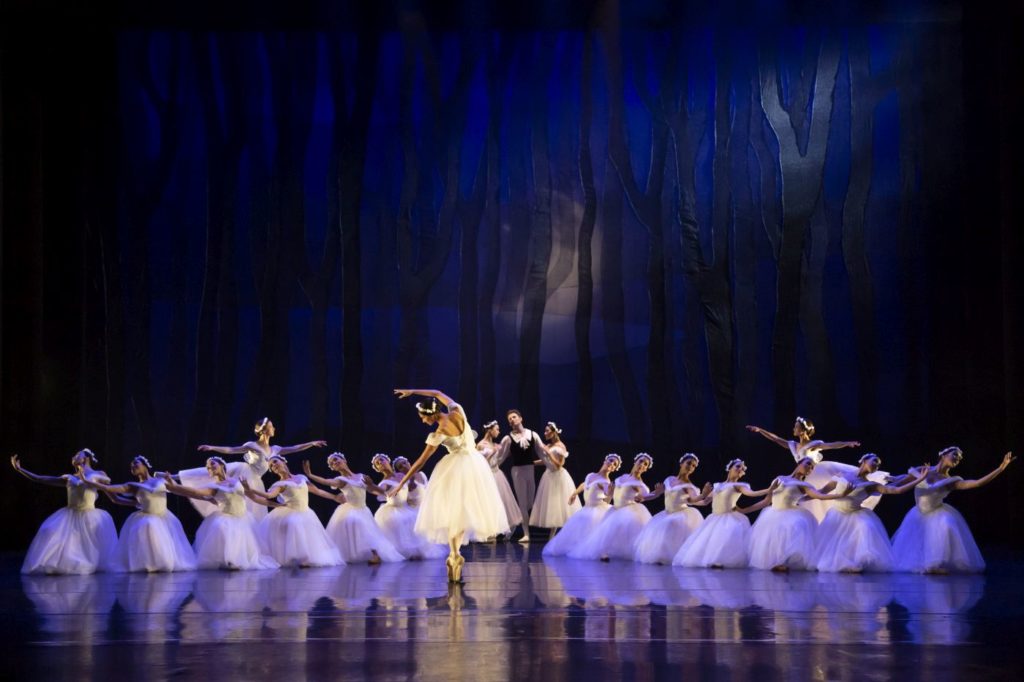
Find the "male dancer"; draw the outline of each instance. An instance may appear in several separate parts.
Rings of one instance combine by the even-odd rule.
[[[516,409],[511,409],[506,412],[510,433],[503,438],[500,444],[501,450],[500,461],[504,461],[510,454],[512,458],[511,473],[513,488],[522,513],[522,523],[523,537],[518,541],[525,544],[530,542],[529,527],[529,518],[536,491],[534,468],[539,457],[536,451],[539,439],[536,433],[524,427],[521,413]]]

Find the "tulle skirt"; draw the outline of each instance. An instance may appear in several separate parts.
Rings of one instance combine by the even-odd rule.
[[[365,506],[355,507],[349,504],[341,504],[334,511],[326,527],[327,533],[338,549],[343,560],[347,563],[361,563],[370,561],[375,551],[382,562],[398,562],[404,560],[403,556],[385,536],[375,521],[373,515]]]
[[[546,528],[560,528],[564,526],[571,516],[581,509],[581,504],[577,498],[569,505],[569,500],[576,488],[571,476],[563,467],[557,470],[545,470],[540,480],[535,500],[531,512],[529,522],[531,526]]]
[[[689,567],[708,567],[739,568],[748,566],[748,550],[750,535],[750,523],[746,515],[735,511],[723,513],[712,513],[682,545],[673,560],[674,565]]]
[[[896,570],[907,572],[943,571],[968,573],[981,572],[985,569],[985,562],[967,524],[960,513],[947,503],[930,512],[922,513],[916,506],[909,511],[891,540]]]
[[[505,512],[508,522],[510,528],[521,524],[523,520],[522,514],[517,500],[514,495],[507,477],[504,472],[499,469],[492,469],[496,484]]]
[[[568,554],[571,558],[595,560],[604,558],[633,560],[636,540],[642,530],[651,520],[651,514],[643,504],[633,503],[611,509],[593,532],[590,538]]]
[[[426,559],[439,558],[447,555],[448,551],[447,546],[430,542],[416,530],[418,516],[422,513],[419,509],[393,504],[383,504],[377,510],[374,516],[378,527],[384,536],[401,555],[408,559]]]
[[[203,569],[227,569],[252,570],[277,568],[279,563],[271,557],[263,553],[255,531],[255,525],[249,516],[233,516],[219,511],[206,517],[197,530],[194,545],[198,568]]]
[[[806,477],[806,483],[818,489],[826,485],[836,476],[851,478],[855,477],[859,467],[839,462],[824,460],[815,466],[814,471]],[[826,514],[836,503],[832,500],[823,500],[805,499],[800,502],[799,506],[811,512],[819,524],[822,522]],[[868,479],[882,484],[886,483],[888,472],[877,471],[868,475]],[[880,500],[882,496],[874,495],[865,500],[862,506],[867,509],[874,509]]]
[[[244,461],[227,462],[226,469],[228,478],[245,479],[252,489],[262,492],[266,490],[261,476],[257,474],[253,468]],[[191,488],[203,488],[209,486],[215,482],[209,475],[205,467],[181,470],[178,475],[182,485]],[[206,501],[188,498],[192,505],[204,518],[220,510],[217,505]],[[268,514],[268,508],[246,497],[246,508],[255,521],[260,521]]]
[[[679,511],[672,513],[665,511],[656,514],[641,532],[636,541],[634,559],[640,563],[657,564],[670,564],[687,538],[703,523],[703,516],[696,508],[685,507]]]
[[[484,541],[492,537],[509,531],[509,524],[493,473],[485,458],[467,450],[459,450],[445,455],[434,468],[430,481],[421,501],[415,527],[416,532],[431,542],[447,546],[450,538],[462,533],[463,544],[473,541]]]
[[[749,564],[752,568],[771,569],[780,566],[798,570],[814,569],[814,542],[818,524],[813,514],[809,511],[799,507],[791,509],[776,509],[768,507],[761,511],[751,530],[749,553]]]
[[[310,508],[299,510],[286,507],[276,507],[257,525],[257,534],[264,550],[283,567],[302,567],[335,566],[343,563],[337,549],[331,541],[315,513]]]
[[[112,518],[106,511],[98,509],[81,510],[65,507],[56,511],[43,522],[31,544],[21,569],[24,574],[88,574],[98,571],[114,570],[117,535]]]
[[[554,538],[547,542],[542,552],[543,556],[552,557],[566,556],[574,548],[589,540],[594,530],[612,508],[608,503],[604,502],[596,505],[586,506],[572,516]]]
[[[196,557],[179,521],[170,511],[159,514],[154,514],[138,511],[129,516],[123,526],[116,550],[117,570],[129,572],[145,572],[188,571],[196,569]]]
[[[814,553],[816,570],[828,572],[890,571],[893,564],[893,555],[888,536],[883,525],[874,512],[863,508],[856,511],[846,512],[836,509],[830,510],[816,531]]]

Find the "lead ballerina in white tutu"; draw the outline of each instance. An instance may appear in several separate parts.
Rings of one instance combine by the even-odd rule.
[[[396,488],[389,491],[389,497],[396,497],[442,444],[448,451],[435,467],[428,487],[421,502],[415,530],[433,543],[448,543],[449,555],[446,561],[449,582],[460,582],[464,559],[460,551],[461,546],[470,541],[482,541],[509,530],[508,523],[495,481],[487,462],[477,454],[469,421],[462,407],[442,392],[434,390],[395,389],[395,393],[400,399],[417,394],[431,399],[427,402],[417,403],[416,408],[422,423],[438,426],[427,438],[425,449]],[[444,413],[439,409],[438,402],[446,407]]]
[[[807,479],[815,470],[815,461],[810,457],[803,457],[791,475],[776,477],[770,506],[761,511],[751,530],[749,563],[751,567],[781,572],[813,569],[815,565],[814,546],[818,522],[811,512],[798,503],[804,496],[817,500],[832,500],[840,498],[842,494],[825,495],[808,483]]]
[[[859,447],[859,441],[845,441],[827,442],[814,438],[815,426],[811,421],[802,417],[797,417],[793,427],[793,435],[798,440],[788,440],[757,426],[746,426],[748,430],[762,436],[790,452],[795,462],[799,463],[806,456],[814,460],[816,467],[807,479],[807,483],[818,489],[824,488],[835,476],[854,477],[858,468],[852,465],[823,459],[823,451]],[[814,515],[820,524],[828,510],[836,502],[826,500],[804,499],[799,503]],[[870,474],[871,480],[884,484],[888,478],[887,472],[877,471]],[[868,508],[874,508],[880,498],[875,496],[867,499],[865,503]]]
[[[911,469],[907,477],[912,479],[924,470],[925,477],[914,487],[915,505],[907,514],[892,539],[895,567],[897,571],[939,574],[954,572],[983,572],[985,563],[966,522],[958,511],[944,502],[947,495],[954,490],[974,489],[988,484],[1004,471],[1015,458],[1012,452],[1007,452],[997,468],[978,480],[965,480],[958,476],[952,476],[951,471],[964,459],[960,448],[953,446],[940,451],[936,466]]]
[[[611,493],[612,485],[609,475],[621,468],[621,458],[618,454],[612,453],[606,456],[600,469],[596,472],[588,474],[584,480],[573,493],[569,501],[571,503],[583,492],[584,507],[572,516],[558,534],[546,544],[542,552],[544,557],[558,557],[567,555],[569,551],[590,539],[593,531],[612,508],[608,501]]]
[[[574,493],[576,486],[564,466],[569,453],[560,436],[562,431],[555,422],[548,422],[544,428],[543,437],[550,445],[539,445],[541,462],[545,468],[538,487],[536,496],[529,520],[529,525],[550,529],[552,539],[558,529],[564,526],[571,516],[581,509],[581,505]]]
[[[207,459],[206,468],[212,482],[205,487],[196,489],[177,484],[168,472],[162,474],[168,491],[192,499],[216,503],[218,510],[204,518],[196,533],[193,545],[199,569],[248,570],[272,569],[278,567],[278,562],[263,552],[256,534],[256,523],[247,512],[247,497],[239,479],[227,477],[227,465],[221,457],[214,456]],[[264,505],[279,506],[259,499]]]
[[[257,441],[248,441],[240,446],[227,446],[199,445],[198,450],[204,452],[211,452],[223,455],[242,454],[242,461],[227,462],[227,477],[246,481],[250,489],[265,492],[263,477],[268,470],[269,459],[274,455],[286,456],[312,448],[325,446],[326,442],[322,440],[313,441],[292,446],[282,446],[272,445],[270,441],[276,435],[275,427],[272,421],[265,417],[253,427],[257,437]],[[180,471],[176,477],[183,486],[194,488],[205,488],[213,482],[205,468],[194,468]],[[261,520],[267,514],[267,507],[258,503],[255,498],[246,498],[247,509],[255,521]],[[219,509],[217,505],[199,499],[191,498],[192,505],[205,517]]]
[[[195,570],[197,565],[195,555],[179,521],[174,514],[167,510],[167,490],[164,479],[150,475],[152,467],[146,456],[138,455],[130,463],[130,472],[138,480],[118,485],[106,485],[94,480],[87,481],[87,485],[114,495],[134,495],[139,510],[129,516],[122,527],[116,550],[117,570],[128,572],[166,572]]]
[[[572,558],[607,561],[614,558],[632,560],[635,552],[635,542],[642,529],[651,519],[651,515],[643,503],[662,495],[663,487],[659,482],[652,493],[641,477],[653,464],[653,459],[648,453],[638,453],[634,458],[632,470],[613,481],[613,509],[606,514],[589,539],[567,554]]]
[[[500,433],[500,428],[497,420],[493,420],[483,425],[483,437],[477,444],[477,449],[487,461],[493,474],[506,514],[510,529],[521,524],[523,520],[521,509],[506,475],[500,468],[509,452],[509,448],[502,448],[496,440]]]
[[[747,469],[743,460],[735,459],[726,464],[727,480],[714,484],[711,494],[712,512],[682,545],[673,560],[674,565],[689,567],[722,568],[745,568],[749,558],[750,522],[746,515],[767,505],[766,500],[746,508],[738,508],[737,503],[742,496],[763,497],[774,491],[772,487],[760,490],[752,490],[749,485],[740,481]]]
[[[699,458],[693,453],[685,453],[679,460],[680,469],[677,475],[666,478],[663,483],[664,491],[665,510],[655,515],[641,532],[637,539],[634,559],[640,563],[657,564],[670,564],[687,537],[695,531],[703,521],[703,516],[695,507],[707,505],[710,501],[711,483],[705,484],[704,489],[699,489],[689,480],[699,465]]]
[[[313,475],[308,461],[303,461],[304,473],[311,481],[340,492],[333,493],[321,490],[314,485],[309,485],[309,492],[339,503],[327,524],[326,530],[346,563],[367,563],[373,565],[383,562],[398,562],[405,559],[381,531],[366,504],[367,491],[378,493],[383,492],[372,481],[369,476],[353,472],[349,467],[345,456],[337,451],[327,457],[327,467],[339,475],[329,479]]]
[[[265,493],[251,488],[246,480],[241,480],[248,496],[270,502],[280,499],[282,505],[274,509],[259,522],[257,533],[264,549],[283,567],[316,567],[340,565],[344,563],[317,516],[308,506],[309,486],[305,476],[291,473],[284,457],[275,454],[268,461],[270,471],[280,478]]]
[[[82,449],[71,458],[73,473],[60,476],[47,476],[35,474],[23,468],[17,455],[11,457],[11,464],[16,472],[31,481],[45,485],[65,488],[67,493],[67,505],[50,515],[40,527],[30,546],[21,569],[21,573],[54,575],[77,574],[82,575],[114,568],[114,556],[117,540],[117,533],[110,514],[94,507],[98,492],[84,484],[88,479],[104,483],[111,482],[105,473],[91,468],[98,462],[90,449]]]
[[[870,475],[878,471],[882,461],[875,453],[868,453],[861,457],[856,476],[851,478],[837,477],[820,491],[827,494],[834,490],[842,494],[833,504],[816,531],[814,555],[817,570],[823,572],[859,573],[866,571],[890,571],[893,565],[892,549],[887,532],[875,513],[862,503],[871,496],[898,494],[908,492],[927,476],[927,466],[923,467],[918,475],[902,486],[885,485],[870,479]]]

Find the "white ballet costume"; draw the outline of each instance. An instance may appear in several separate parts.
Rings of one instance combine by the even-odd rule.
[[[410,505],[409,500],[411,493],[406,485],[395,495],[390,497],[382,496],[377,497],[382,503],[374,514],[376,524],[383,535],[404,558],[413,560],[438,558],[448,555],[447,546],[432,543],[416,531],[416,524],[420,510]],[[386,492],[397,486],[399,481],[389,478],[381,481],[378,486]]]
[[[269,459],[281,450],[281,446],[271,445],[266,453],[256,447],[247,449],[240,461],[227,462],[225,467],[227,478],[243,479],[247,481],[251,489],[266,492],[263,477],[269,469]],[[209,488],[215,481],[209,474],[205,467],[181,470],[178,477],[182,485],[192,488]],[[246,497],[245,502],[247,510],[255,521],[260,521],[268,514],[268,508]],[[202,500],[189,499],[191,503],[204,518],[218,510],[219,506]],[[255,442],[246,445],[257,445]]]
[[[552,460],[544,456],[545,470],[541,478],[529,520],[529,525],[544,528],[562,528],[573,514],[581,510],[582,506],[577,498],[570,505],[569,500],[576,488],[571,476],[563,466],[556,466]],[[565,458],[569,456],[563,443],[557,443],[549,449]]]
[[[197,564],[195,554],[187,539],[180,522],[173,513],[167,510],[167,495],[165,481],[151,476],[146,481],[133,484],[139,510],[130,515],[123,525],[116,549],[117,570],[128,572],[163,572],[196,570]]]
[[[896,570],[904,572],[919,572],[940,571],[960,573],[984,572],[985,562],[965,520],[957,510],[943,501],[962,477],[950,477],[934,483],[920,482],[914,489],[915,505],[906,515],[892,539],[892,547]]]
[[[893,553],[885,528],[875,513],[869,508],[862,506],[864,501],[873,494],[870,490],[875,484],[871,481],[853,484],[845,479],[837,479],[839,493],[848,487],[851,491],[845,496],[833,501],[835,503],[818,527],[815,537],[814,559],[817,570],[823,572],[833,572],[890,571],[893,564]]]
[[[629,474],[625,474],[614,480],[613,508],[606,513],[589,538],[575,549],[569,551],[568,556],[572,558],[593,560],[604,559],[618,559],[633,560],[636,540],[643,528],[651,519],[651,514],[643,504],[637,501],[637,496],[645,496],[649,494],[649,489],[643,481]]]
[[[436,431],[429,434],[426,441],[429,445],[446,447],[448,452],[433,469],[430,483],[423,495],[415,528],[417,533],[434,543],[442,543],[447,547],[451,538],[461,534],[463,544],[473,541],[484,541],[493,536],[509,532],[509,524],[494,477],[486,460],[477,454],[468,418],[460,405],[451,402],[448,414],[458,411],[462,415],[464,426],[461,435],[449,436]]]
[[[206,486],[213,489],[218,509],[206,517],[198,528],[193,546],[199,569],[257,570],[278,568],[279,563],[270,556],[264,553],[257,537],[255,523],[247,512],[245,491],[238,479],[227,479],[222,482],[215,482]]]
[[[788,445],[795,462],[799,463],[804,457],[810,457],[815,463],[815,468],[811,474],[806,477],[806,482],[815,488],[820,489],[835,478],[851,478],[857,475],[859,468],[853,465],[823,459],[823,451],[819,448],[825,441],[813,440],[802,445],[795,441],[788,441]],[[800,506],[810,511],[819,523],[823,520],[827,512],[836,502],[835,500],[823,500],[805,499],[800,502]],[[886,471],[877,471],[868,475],[868,479],[878,483],[885,484],[889,475]],[[876,496],[871,496],[864,503],[867,508],[872,509],[878,504],[880,498]]]
[[[689,497],[700,497],[700,491],[694,484],[681,482],[675,476],[664,479],[664,491],[665,510],[656,514],[641,532],[637,539],[634,558],[637,562],[651,564],[670,564],[687,538],[704,522],[702,514],[686,502]]]
[[[506,515],[508,523],[510,528],[520,525],[523,519],[521,510],[507,477],[500,467],[503,461],[502,456],[502,449],[497,443],[485,442],[478,448],[480,453],[486,460],[491,468]]]
[[[304,475],[293,475],[290,479],[279,480],[270,487],[272,491],[275,487],[280,491],[277,499],[284,505],[271,510],[257,526],[257,533],[265,551],[283,567],[311,567],[334,566],[344,563],[317,516],[308,506],[308,481]]]
[[[408,506],[418,510],[423,495],[428,486],[429,482],[428,476],[421,471],[415,474],[412,479],[407,485],[408,493],[407,502]]]
[[[345,501],[336,508],[326,526],[326,530],[346,563],[361,563],[371,561],[374,551],[382,562],[398,562],[404,560],[404,556],[396,549],[379,528],[366,504],[366,485],[360,476],[348,477],[340,477],[345,484],[342,490]]]
[[[607,500],[611,484],[610,480],[597,473],[591,473],[585,478],[583,496],[585,506],[577,513],[573,514],[559,533],[546,544],[542,551],[543,556],[550,557],[566,556],[574,548],[579,546],[590,538],[594,530],[612,508]]]
[[[22,574],[67,575],[82,575],[113,569],[117,539],[116,529],[109,513],[95,507],[98,491],[87,486],[82,479],[74,475],[64,475],[68,505],[53,513],[42,523],[29,548],[21,569]],[[90,478],[107,479],[97,472],[91,472]]]
[[[712,512],[682,545],[672,561],[674,565],[688,567],[707,567],[740,568],[747,567],[749,558],[750,522],[746,515],[736,510],[737,503],[744,491],[749,491],[750,487],[746,482],[726,482],[715,483],[712,494]]]
[[[813,514],[798,503],[809,486],[806,482],[789,476],[781,476],[776,479],[778,486],[773,493],[771,505],[761,511],[751,530],[749,550],[749,565],[753,568],[769,570],[778,567],[800,570],[814,569],[814,544],[818,523]]]

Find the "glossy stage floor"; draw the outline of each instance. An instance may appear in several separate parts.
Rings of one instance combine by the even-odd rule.
[[[507,544],[470,546],[463,588],[448,590],[443,561],[266,572],[103,575],[80,577],[20,577],[18,555],[3,557],[0,634],[3,644],[0,678],[41,680],[174,679],[252,680],[357,679],[393,680],[722,679],[851,680],[1024,679],[1024,583],[1018,578],[1024,563],[995,560],[985,576],[839,575],[679,569],[622,562],[544,561],[536,542],[529,550]]]

